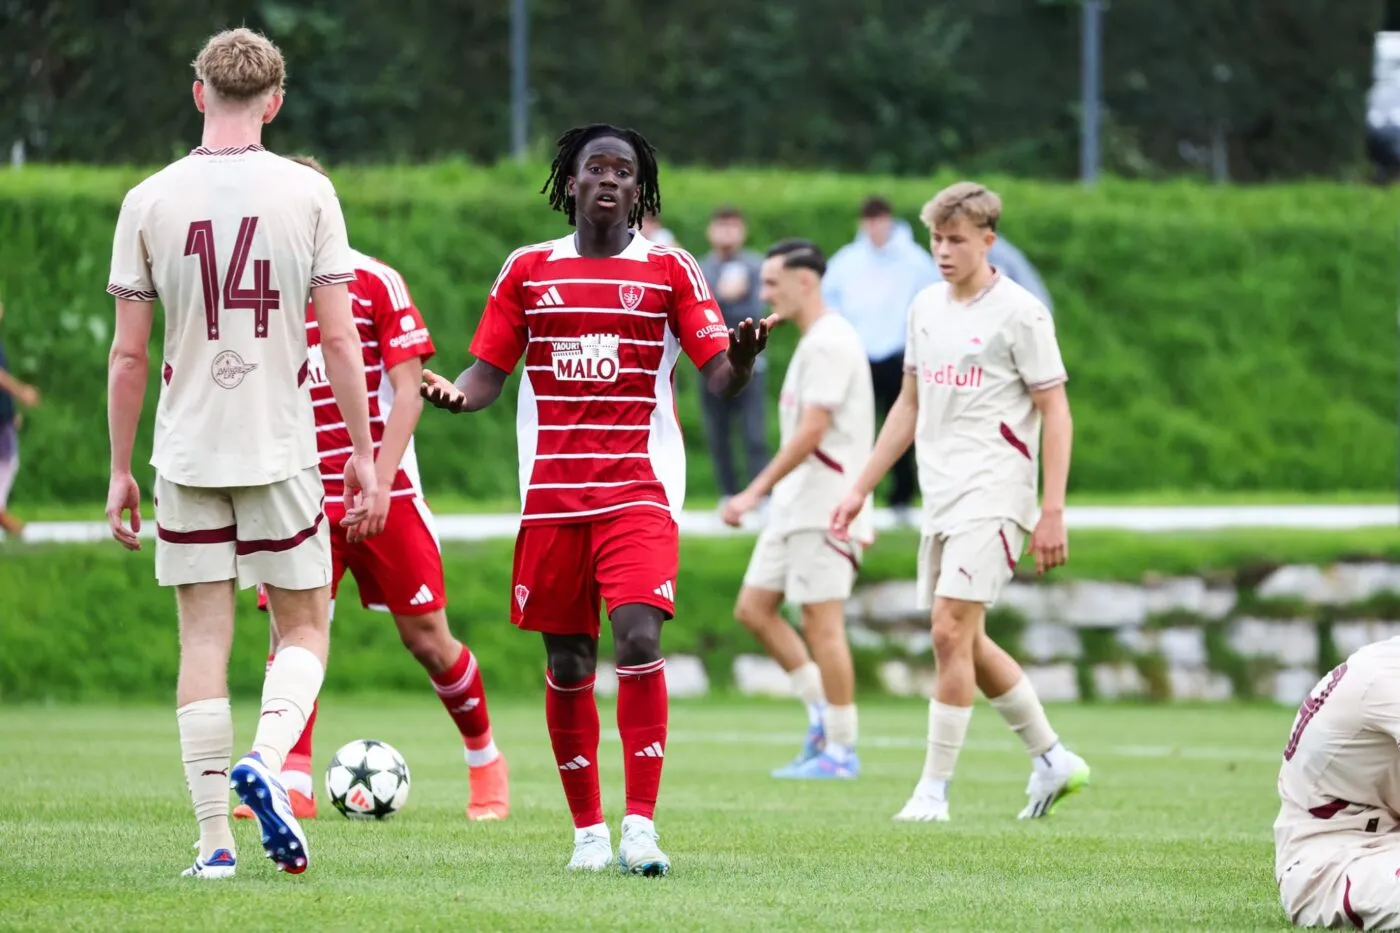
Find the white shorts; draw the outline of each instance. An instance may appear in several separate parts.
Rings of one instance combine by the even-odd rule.
[[[330,539],[323,508],[324,494],[318,467],[312,467],[295,476],[271,485],[218,489],[183,486],[155,477],[155,506],[157,530],[156,572],[159,585],[168,586],[236,580],[242,589],[264,584],[291,590],[307,590],[329,585],[331,578]]]
[[[1400,927],[1400,843],[1391,843],[1383,847],[1333,850],[1320,854],[1316,859],[1303,856],[1288,867],[1279,880],[1281,904],[1290,921],[1300,927],[1335,927],[1372,930],[1392,930]]]
[[[821,529],[776,534],[766,529],[759,535],[743,581],[745,586],[782,593],[793,603],[807,605],[850,598],[863,550],[858,543],[840,541]]]
[[[938,597],[993,605],[1013,576],[1015,566],[1025,544],[1026,532],[1012,520],[989,520],[969,527],[951,535],[924,535],[920,544],[917,565],[918,609],[930,610]]]

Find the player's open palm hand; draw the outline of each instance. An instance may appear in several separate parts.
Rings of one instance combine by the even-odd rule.
[[[452,381],[430,370],[425,368],[422,375],[421,395],[427,401],[436,407],[455,413],[461,413],[465,407],[465,396]]]
[[[865,507],[867,496],[854,489],[848,492],[832,513],[830,520],[830,531],[838,540],[845,541],[849,540],[850,525]]]
[[[1054,568],[1066,564],[1068,557],[1067,529],[1065,525],[1063,512],[1058,510],[1048,510],[1043,513],[1031,537],[1029,549],[1035,558],[1037,574],[1043,574]]]
[[[106,508],[106,514],[113,538],[129,550],[135,551],[141,548],[139,534],[141,526],[139,486],[131,473],[113,473],[110,480]],[[129,513],[129,525],[124,519],[124,513]]]
[[[729,344],[728,355],[731,361],[744,365],[751,364],[766,346],[769,330],[769,319],[765,319],[755,324],[751,318],[746,318],[729,331]]]

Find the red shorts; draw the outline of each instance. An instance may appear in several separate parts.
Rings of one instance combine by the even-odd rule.
[[[443,566],[439,544],[426,504],[416,498],[406,497],[392,500],[384,530],[378,535],[353,544],[347,540],[347,530],[339,524],[344,514],[343,504],[328,502],[325,509],[331,532],[332,576],[332,600],[347,569],[357,582],[362,605],[366,608],[407,616],[423,615],[444,608],[446,604]],[[266,594],[259,587],[259,609],[267,610]]]
[[[600,608],[605,601],[610,613],[621,605],[640,604],[655,606],[673,618],[678,560],[678,528],[669,511],[645,506],[624,510],[617,516],[585,523],[522,526],[515,547],[511,622],[524,630],[563,635],[588,635],[595,639],[600,636]]]

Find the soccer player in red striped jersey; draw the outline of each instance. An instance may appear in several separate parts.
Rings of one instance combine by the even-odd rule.
[[[355,278],[348,284],[356,325],[360,337],[380,493],[370,511],[384,525],[381,534],[367,538],[358,528],[342,529],[338,519],[344,510],[343,472],[351,449],[345,422],[325,376],[316,318],[307,316],[308,371],[327,516],[332,519],[332,615],[336,588],[347,570],[355,577],[363,606],[391,613],[404,644],[425,669],[461,736],[469,769],[470,797],[466,810],[470,820],[504,820],[509,813],[508,765],[494,744],[478,660],[451,632],[447,621],[443,566],[434,522],[423,496],[412,437],[424,404],[419,392],[424,362],[435,353],[432,338],[402,276],[386,263],[351,250]],[[311,762],[312,739],[316,708],[283,765],[282,778],[298,818],[315,816]],[[293,160],[326,174],[315,158],[294,155]],[[235,818],[252,818],[252,810],[243,806],[234,811]],[[268,608],[260,592],[260,608]]]
[[[548,660],[545,719],[576,829],[572,870],[601,870],[613,863],[611,838],[602,812],[597,767],[600,726],[594,695],[600,608],[606,602],[614,637],[619,684],[617,716],[624,757],[627,802],[616,859],[622,871],[654,877],[670,871],[653,822],[666,742],[668,703],[660,636],[663,621],[674,617],[678,555],[677,515],[684,504],[685,460],[671,377],[682,352],[699,368],[712,391],[731,396],[742,390],[767,339],[768,322],[745,321],[729,330],[695,260],[683,249],[660,246],[636,231],[644,214],[661,209],[654,149],[637,132],[595,123],[563,134],[546,188],[552,207],[565,213],[576,233],[512,252],[495,283],[470,349],[477,360],[453,382],[425,370],[423,395],[435,405],[453,412],[478,411],[496,400],[508,375],[524,357],[518,416],[522,519],[515,552],[511,621],[524,630],[542,632]]]

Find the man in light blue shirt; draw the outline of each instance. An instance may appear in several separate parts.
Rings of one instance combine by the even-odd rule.
[[[883,418],[899,395],[902,384],[907,312],[915,294],[941,278],[929,251],[915,240],[910,225],[895,218],[891,204],[880,196],[867,197],[860,210],[859,233],[854,241],[838,250],[831,260],[823,281],[823,296],[827,304],[854,324],[870,363],[877,407]],[[910,520],[915,488],[915,471],[912,447],[892,468],[893,484],[888,503],[903,523]]]

